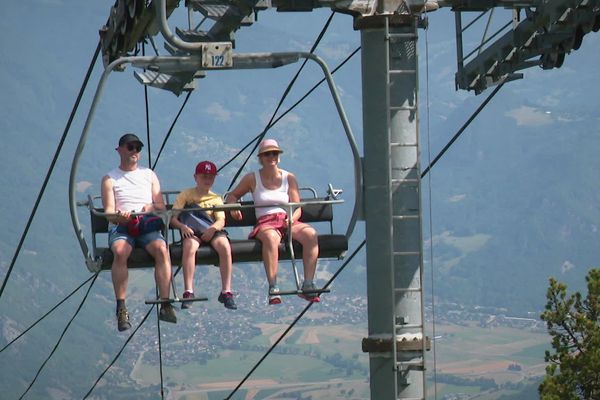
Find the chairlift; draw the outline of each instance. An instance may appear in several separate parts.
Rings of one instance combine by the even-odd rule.
[[[107,65],[98,85],[73,159],[69,184],[69,203],[72,223],[88,269],[93,272],[111,269],[113,255],[108,247],[97,246],[97,234],[107,234],[109,225],[102,207],[94,203],[100,196],[88,196],[87,200],[78,202],[75,197],[77,169],[104,86],[111,72],[123,69],[127,64],[157,72],[185,72],[195,74],[202,73],[206,70],[216,70],[217,66],[204,64],[202,56],[193,52],[188,56],[136,56],[120,57]],[[324,61],[312,53],[301,52],[233,54],[230,46],[222,46],[221,42],[217,48],[226,52],[225,58],[232,60],[223,69],[252,69],[281,67],[298,61],[302,58],[316,62],[321,67],[340,118],[353,155],[355,182],[355,198],[354,209],[345,234],[333,234],[333,205],[342,202],[338,197],[341,192],[329,185],[326,197],[318,197],[313,188],[313,196],[296,203],[278,204],[290,213],[297,207],[303,207],[300,221],[309,223],[318,222],[329,222],[331,233],[318,235],[319,247],[319,258],[342,259],[348,248],[348,240],[354,229],[362,204],[362,172],[361,161],[351,129],[330,72]],[[232,258],[233,263],[262,261],[262,246],[259,240],[231,238]],[[167,210],[157,213],[163,220],[165,228],[163,232],[168,244],[172,265],[181,265],[182,247],[173,240],[176,231],[168,226],[174,212],[168,197],[178,192],[165,192]],[[244,217],[239,221],[234,220],[227,214],[226,227],[251,227],[256,223],[253,202],[243,201],[237,204],[230,204],[210,209],[214,211],[239,209]],[[281,294],[302,294],[295,261],[302,253],[302,247],[289,234],[286,242],[280,244],[279,255],[280,260],[291,260],[296,282],[296,290],[287,291]],[[128,260],[128,268],[145,268],[154,266],[154,259],[143,249],[135,248]],[[76,210],[77,206],[86,206],[90,212],[92,244],[91,252],[84,235]],[[209,246],[201,246],[196,253],[196,264],[218,264],[218,254]],[[181,45],[182,41],[174,37],[166,24],[166,18],[162,15],[160,29],[168,43],[184,51],[191,51]],[[186,43],[196,51],[215,50],[210,43]],[[157,11],[159,17],[165,6],[164,1],[159,1]],[[176,296],[168,302],[180,301]],[[153,300],[146,303],[153,304],[161,302]]]

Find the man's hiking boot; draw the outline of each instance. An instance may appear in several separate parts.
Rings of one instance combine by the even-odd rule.
[[[279,288],[275,285],[269,287],[269,292],[268,301],[269,305],[273,305],[280,304],[282,301]]]
[[[187,301],[183,300],[181,303],[181,309],[187,309],[191,308],[193,302],[191,301]],[[187,299],[192,298],[194,297],[194,293],[189,291],[185,291],[183,294],[183,299]]]
[[[165,303],[161,305],[159,315],[159,319],[165,322],[173,323],[177,323],[177,318],[175,312],[175,311],[172,305],[168,303]]]
[[[226,308],[234,310],[237,309],[237,305],[235,303],[233,294],[231,292],[227,292],[225,293],[221,293],[218,298],[218,301],[223,304]]]
[[[129,321],[129,317],[127,309],[124,306],[117,311],[117,319],[118,329],[119,331],[123,331],[127,330],[131,328],[131,325]]]
[[[320,302],[320,300],[319,293],[313,292],[317,290],[318,290],[313,282],[307,282],[305,281],[302,286],[302,291],[306,293],[302,293],[298,296],[310,302],[317,303],[315,302]]]

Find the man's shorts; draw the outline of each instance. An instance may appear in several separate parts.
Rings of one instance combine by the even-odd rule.
[[[161,231],[154,231],[139,235],[135,237],[131,235],[127,232],[127,227],[122,225],[113,226],[109,229],[108,242],[110,249],[117,240],[125,240],[133,247],[145,248],[148,244],[156,240],[161,240],[166,243]]]

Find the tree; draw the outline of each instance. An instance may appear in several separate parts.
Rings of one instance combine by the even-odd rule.
[[[540,398],[544,400],[572,400],[579,399],[592,400],[600,398],[600,327],[599,323],[600,311],[600,269],[591,269],[586,277],[588,293],[584,300],[579,292],[567,297],[567,286],[551,277],[547,295],[547,304],[541,318],[546,322],[548,331],[552,338],[552,345],[553,351],[545,351],[545,361],[549,363],[546,368],[546,375],[539,388]]]

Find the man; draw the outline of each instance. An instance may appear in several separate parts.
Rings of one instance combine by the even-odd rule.
[[[214,211],[210,210],[202,211],[198,210],[194,212],[188,211],[172,217],[171,226],[180,230],[183,241],[182,248],[182,262],[185,290],[183,295],[182,310],[190,307],[192,303],[184,300],[194,298],[193,287],[193,281],[196,263],[195,254],[202,243],[209,245],[219,254],[219,263],[221,278],[221,291],[217,300],[227,308],[233,310],[237,309],[231,289],[232,267],[232,260],[230,244],[225,229],[225,213],[221,211]],[[217,166],[210,161],[201,161],[196,166],[194,176],[195,186],[184,190],[178,195],[173,205],[173,210],[182,210],[186,208],[206,208],[223,205],[223,201],[221,197],[211,191],[217,174]]]
[[[155,278],[158,288],[160,300],[165,300],[169,299],[171,272],[170,259],[166,242],[160,230],[137,234],[127,228],[134,212],[152,212],[166,209],[158,179],[153,170],[138,165],[143,144],[135,134],[128,133],[121,137],[116,150],[120,158],[120,163],[118,167],[112,170],[102,178],[101,190],[103,206],[110,224],[108,242],[114,256],[111,273],[117,305],[116,309],[118,330],[123,331],[131,327],[125,302],[128,280],[127,261],[135,246],[143,248],[155,259]],[[159,318],[164,321],[176,323],[176,317],[174,309],[170,303],[164,301],[160,308]]]

